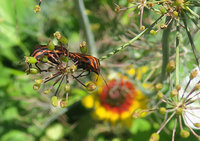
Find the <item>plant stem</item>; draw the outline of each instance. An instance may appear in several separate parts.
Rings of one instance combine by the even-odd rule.
[[[179,25],[179,21],[178,19],[177,26],[176,41],[176,85],[180,84],[179,83],[179,56],[180,58],[179,53],[180,43],[179,45],[180,37],[180,30]]]
[[[195,46],[191,35],[189,30],[187,26],[186,18],[184,12],[182,15],[182,19],[184,23],[185,29],[189,39],[193,52],[194,55],[198,66],[199,68],[199,65],[198,54]]]
[[[92,55],[96,57],[98,57],[97,54],[98,56],[97,52],[94,38],[93,34],[91,30],[89,21],[88,17],[85,12],[86,11],[85,8],[83,1],[84,0],[74,0],[75,5],[80,17],[80,19],[82,23],[82,25],[81,23],[83,29],[86,36],[86,38],[88,45],[89,50],[91,54]]]
[[[157,20],[142,32],[132,39],[126,43],[115,49],[111,52],[106,55],[101,57],[100,60],[101,61],[108,58],[121,51],[131,44],[138,39],[144,34],[152,29],[152,26],[153,28],[155,24],[160,20],[161,20],[164,15],[161,15]]]
[[[162,69],[160,79],[161,84],[162,82],[165,78],[166,72],[166,67],[168,63],[169,59],[169,38],[170,32],[172,25],[172,24],[173,20],[163,32],[162,39],[162,52],[163,56],[162,59]],[[170,21],[171,17],[166,17],[166,22],[164,23],[168,23]]]

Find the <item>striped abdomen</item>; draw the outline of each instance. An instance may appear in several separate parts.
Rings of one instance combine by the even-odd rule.
[[[100,73],[100,64],[99,59],[96,58],[92,56],[78,53],[69,52],[69,57],[73,62],[77,64],[77,67],[80,68],[90,71],[94,72],[99,75]]]
[[[31,54],[31,56],[36,58],[38,61],[39,63],[40,61],[40,60],[43,56],[47,56],[49,61],[51,61],[53,63],[58,64],[56,60],[59,59],[57,58],[63,55],[67,55],[68,53],[67,49],[59,46],[55,46],[55,49],[53,50],[49,50],[47,46],[45,45],[39,45],[41,46],[37,46],[33,51]]]

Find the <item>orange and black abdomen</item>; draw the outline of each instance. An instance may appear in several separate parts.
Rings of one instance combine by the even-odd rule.
[[[67,49],[63,48],[64,47],[55,46],[55,49],[53,50],[49,50],[47,46],[45,45],[39,45],[41,46],[37,46],[33,51],[31,54],[31,56],[36,58],[39,63],[40,61],[40,60],[43,56],[47,56],[49,61],[51,61],[53,63],[57,64],[56,60],[54,59],[57,58],[59,56],[63,55],[67,55],[68,53]]]
[[[69,56],[74,63],[76,63],[78,68],[80,68],[94,72],[99,75],[100,71],[100,64],[99,59],[95,58],[95,57],[83,54],[77,53],[69,52]]]

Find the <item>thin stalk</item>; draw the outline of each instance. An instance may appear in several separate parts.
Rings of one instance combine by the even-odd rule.
[[[162,55],[163,53],[162,62],[162,69],[160,78],[160,82],[161,82],[165,79],[166,73],[166,67],[169,61],[169,37],[172,25],[172,24],[173,20],[163,32],[162,39]],[[164,23],[169,23],[167,22],[171,20],[171,17],[166,17],[166,22]]]
[[[138,39],[147,32],[151,30],[157,22],[161,20],[164,15],[161,15],[156,21],[143,31],[135,37],[126,43],[115,49],[111,52],[106,55],[101,57],[100,60],[101,61],[110,57],[121,51],[131,44]]]
[[[179,83],[179,61],[180,57],[179,53],[180,43],[179,44],[180,38],[180,34],[179,21],[177,22],[177,26],[176,41],[176,85],[180,84]]]
[[[182,14],[183,19],[182,17],[182,19],[184,23],[185,29],[189,39],[192,49],[194,55],[198,66],[199,67],[198,53],[194,44],[192,37],[188,28],[187,25],[185,14]]]
[[[98,56],[95,43],[94,37],[92,31],[90,27],[90,23],[87,15],[86,14],[86,10],[84,5],[83,0],[74,0],[75,5],[80,17],[81,22],[83,23],[81,24],[83,29],[86,36],[86,38],[88,45],[89,50],[91,54],[92,55],[96,57],[98,57]]]

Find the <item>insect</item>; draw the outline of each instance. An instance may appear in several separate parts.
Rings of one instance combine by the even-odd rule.
[[[84,71],[78,76],[76,77],[80,77],[84,76],[89,75],[91,71],[97,74],[98,76],[100,73],[100,64],[99,59],[98,59],[95,57],[89,55],[78,53],[69,52],[69,57],[77,66],[77,68],[82,68],[84,70],[88,71],[88,74],[82,75],[85,71]]]
[[[59,57],[63,55],[66,56],[67,56],[74,62],[78,69],[83,69],[83,71],[77,76],[72,75],[72,77],[76,79],[78,81],[84,86],[85,86],[84,84],[80,82],[77,78],[89,75],[91,71],[92,72],[96,73],[99,77],[100,73],[100,63],[98,58],[88,55],[79,53],[70,52],[65,48],[61,46],[55,46],[55,49],[53,50],[49,50],[47,45],[40,45],[36,47],[31,54],[31,56],[36,58],[37,59],[37,63],[35,63],[35,66],[41,71],[39,72],[46,71],[48,70],[41,70],[39,66],[38,67],[38,63],[42,62],[41,60],[43,56],[47,56],[49,61],[48,63],[50,63],[57,66],[62,65],[62,61],[60,61]],[[29,70],[32,66],[32,64],[29,64]],[[89,72],[86,74],[84,74],[84,72]],[[97,81],[98,79],[98,77],[97,76]]]
[[[69,52],[69,56],[72,61],[77,65],[77,68],[82,68],[84,70],[88,71],[88,74],[83,75],[83,74],[85,71],[82,72],[82,73],[75,77],[76,78],[85,76],[90,74],[91,71],[97,74],[98,76],[96,80],[97,81],[100,74],[101,76],[107,87],[108,87],[108,86],[103,76],[101,75],[100,70],[100,64],[99,59],[98,59],[95,57],[89,55],[77,53]]]
[[[42,62],[41,60],[43,56],[47,56],[47,57],[50,62],[48,63],[52,63],[58,65],[59,63],[59,59],[56,59],[59,57],[63,55],[66,55],[64,56],[68,55],[68,50],[66,48],[59,46],[55,46],[55,49],[54,50],[50,50],[49,51],[48,46],[44,45],[40,45],[36,47],[33,51],[30,56],[33,57],[35,57],[37,59],[37,63],[35,64],[36,66],[40,71],[40,72],[43,71],[47,71],[45,70],[41,70],[39,66],[38,67],[38,63]],[[29,64],[29,70],[32,66],[32,64]]]

